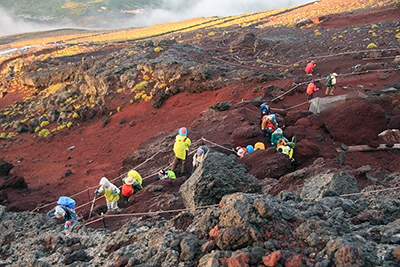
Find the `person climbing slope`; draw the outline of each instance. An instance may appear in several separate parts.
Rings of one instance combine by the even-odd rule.
[[[277,130],[272,133],[271,138],[271,145],[273,145],[273,147],[277,148],[278,140],[285,137],[283,137],[283,132],[281,128],[278,128]]]
[[[181,170],[180,174],[184,176],[185,170],[185,164],[187,156],[187,152],[189,149],[190,144],[191,146],[191,141],[187,136],[187,132],[188,132],[187,128],[183,127],[179,129],[178,134],[175,139],[174,147],[173,150],[175,154],[175,157],[171,166],[171,168],[174,172],[180,161],[181,163]]]
[[[204,161],[205,154],[206,154],[209,149],[209,148],[205,146],[201,146],[203,147],[198,148],[194,156],[193,157],[193,161],[192,163],[193,167],[197,167],[198,165]]]
[[[329,74],[326,79],[326,86],[327,86],[326,90],[325,95],[333,95],[333,92],[335,88],[335,85],[337,81],[336,76],[337,78],[337,74],[335,73],[331,74]]]
[[[166,179],[170,181],[171,184],[172,182],[172,180],[177,178],[176,177],[175,173],[171,170],[168,170],[166,171],[162,169],[158,172],[158,176],[160,180],[162,180]]]
[[[261,128],[264,134],[264,137],[266,137],[268,142],[270,142],[270,139],[271,135],[275,130],[277,126],[277,124],[274,118],[274,115],[270,114],[271,115],[265,115],[262,120]]]
[[[54,216],[58,218],[64,218],[65,222],[64,227],[65,229],[69,229],[71,227],[76,223],[78,219],[78,215],[76,213],[74,209],[75,209],[76,202],[71,198],[65,196],[61,196],[57,202],[58,205],[47,213],[47,214],[50,218]]]
[[[142,178],[139,173],[135,170],[130,170],[132,171],[129,171],[126,177],[122,179],[123,187],[122,185],[121,193],[125,202],[129,202],[130,197],[143,188],[142,185]]]
[[[109,182],[109,181],[106,177],[102,177],[99,184],[101,185],[99,189],[94,191],[95,194],[98,194],[104,191],[104,194],[106,199],[107,207],[108,211],[117,210],[119,209],[118,204],[120,190],[113,184]]]
[[[308,84],[306,92],[308,96],[307,101],[309,103],[310,103],[314,96],[314,93],[319,90],[313,82],[312,82]]]
[[[316,65],[314,60],[313,60],[307,64],[305,69],[305,73],[309,75],[312,75],[313,71],[313,69]]]

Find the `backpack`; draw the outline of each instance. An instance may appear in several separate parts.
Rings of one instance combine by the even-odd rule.
[[[332,81],[332,77],[329,73],[326,78],[326,84],[325,85],[329,87],[332,86],[331,81]]]
[[[76,203],[73,199],[65,196],[61,196],[57,202],[58,205],[61,206],[67,207],[71,209],[75,209]]]

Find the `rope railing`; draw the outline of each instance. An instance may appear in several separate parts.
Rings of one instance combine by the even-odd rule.
[[[338,195],[341,197],[353,196],[367,194],[373,193],[377,193],[387,191],[395,190],[400,189],[400,187],[395,187],[391,188],[388,188],[376,190],[363,192],[357,193],[348,194]],[[303,200],[314,200],[319,198],[303,198]]]
[[[96,219],[96,220],[85,223],[86,226],[95,222],[102,220],[103,218],[112,217],[122,217],[137,216],[150,215],[154,215],[168,213],[181,212],[194,210],[203,209],[219,206],[219,204],[213,204],[215,205],[210,205],[197,207],[191,208],[180,209],[172,210],[161,211],[149,212],[141,213],[121,214],[111,214],[109,215],[105,214],[100,218]]]

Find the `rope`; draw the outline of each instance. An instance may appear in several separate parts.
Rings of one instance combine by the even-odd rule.
[[[215,146],[228,150],[228,151],[236,153],[234,149],[232,148],[233,149],[229,149],[225,147],[220,145],[208,140],[203,137],[201,139],[214,145]]]
[[[338,195],[341,197],[351,196],[367,194],[372,193],[377,193],[387,191],[400,189],[400,187],[395,187],[393,188],[389,188],[377,190],[370,191],[357,193],[348,194]],[[318,198],[316,198],[303,198],[303,200],[314,200]]]
[[[123,214],[117,214],[107,215],[103,215],[104,218],[108,217],[122,217],[135,216],[150,215],[154,215],[167,213],[178,212],[188,211],[193,210],[202,209],[219,206],[219,204],[213,204],[215,205],[210,205],[198,207],[183,209],[171,210],[163,211],[149,212],[141,213]],[[103,218],[99,218],[94,221],[92,221],[84,224],[87,225],[88,225],[103,219]]]

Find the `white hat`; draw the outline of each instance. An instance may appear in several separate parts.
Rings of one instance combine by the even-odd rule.
[[[237,154],[239,157],[243,157],[245,153],[244,149],[240,148],[237,153]]]
[[[130,176],[128,176],[125,180],[125,184],[130,185],[132,185],[134,182],[134,178]]]
[[[59,206],[56,206],[54,215],[58,218],[60,218],[64,216],[65,214],[65,210]]]
[[[334,73],[331,75],[336,76],[337,76],[337,73]]]

